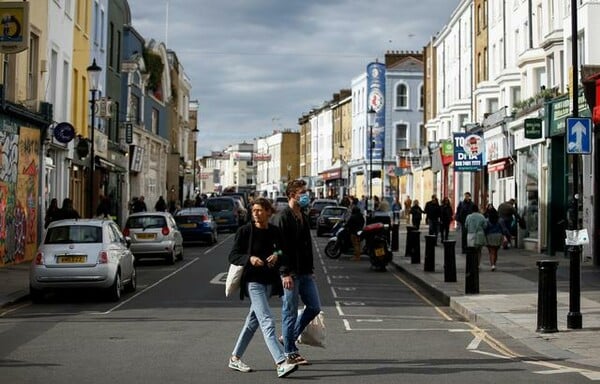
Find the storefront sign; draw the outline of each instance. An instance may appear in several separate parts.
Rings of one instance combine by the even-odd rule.
[[[133,145],[131,147],[131,161],[130,170],[133,172],[141,172],[142,169],[143,159],[144,148],[139,146]]]
[[[63,122],[58,124],[54,127],[53,132],[54,138],[59,142],[65,144],[69,143],[75,136],[75,129],[69,122]]]
[[[479,134],[467,133],[453,133],[454,151],[454,169],[458,172],[472,172],[479,171],[483,166],[483,155],[485,144],[483,137]]]
[[[530,118],[524,120],[524,124],[525,138],[530,139],[538,139],[542,137],[542,119],[538,118]]]
[[[569,98],[565,97],[563,99],[551,102],[548,105],[550,109],[550,119],[549,136],[565,135],[566,130],[565,128],[566,118],[572,115],[571,107]],[[591,117],[590,111],[585,98],[585,96],[582,91],[578,99],[579,115],[581,117]]]
[[[29,35],[29,2],[2,2],[0,5],[0,52],[6,54],[14,54],[28,49]]]

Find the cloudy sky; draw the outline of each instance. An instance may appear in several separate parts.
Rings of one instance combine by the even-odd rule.
[[[341,89],[351,88],[351,80],[365,71],[366,65],[377,58],[382,61],[387,50],[420,50],[448,21],[459,0],[218,0],[129,0],[134,26],[145,38],[166,42],[167,47],[176,53],[192,83],[192,99],[197,99],[200,105],[198,155],[204,155],[227,146],[270,134],[275,129],[298,129],[297,119],[304,113],[328,100]]]

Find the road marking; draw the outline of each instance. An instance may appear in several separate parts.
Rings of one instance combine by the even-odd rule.
[[[354,301],[340,301],[339,304],[346,306],[365,306],[365,304],[364,302]]]
[[[357,319],[354,321],[359,322],[383,322],[383,320],[381,319]]]
[[[489,352],[477,350],[471,350],[471,352],[480,354],[497,358],[501,359],[505,359],[512,360],[512,358],[504,355],[496,354]]]
[[[102,315],[106,315],[121,307],[144,293],[158,285],[167,280],[176,274],[187,268],[194,263],[200,259],[194,258],[181,267],[142,290],[136,293],[132,296],[126,300],[122,301],[117,305],[104,312],[95,312],[94,314]]]
[[[452,321],[453,319],[436,305],[423,295],[413,286],[405,280],[400,277],[396,272],[392,272],[392,275],[401,282],[426,303],[432,307],[445,319],[449,321]]]
[[[579,373],[590,380],[595,381],[600,381],[600,372],[584,369],[568,367],[566,366],[544,361],[524,361],[525,363],[542,366],[551,370],[539,371],[534,371],[534,373],[546,375],[551,374],[576,373]]]
[[[353,287],[338,287],[333,289],[337,289],[341,291],[356,291],[357,288]]]
[[[25,303],[11,308],[4,311],[0,312],[0,317],[2,317],[8,314],[23,308],[31,305],[31,303]]]
[[[224,285],[225,285],[228,273],[229,272],[222,272],[218,274],[211,280],[210,281],[211,284]]]
[[[476,336],[467,347],[466,349],[469,350],[477,350],[482,340],[482,338],[478,336]]]

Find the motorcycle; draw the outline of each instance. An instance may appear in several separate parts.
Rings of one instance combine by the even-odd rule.
[[[332,229],[334,236],[329,239],[326,245],[324,252],[326,256],[332,259],[338,259],[342,254],[353,254],[353,247],[352,242],[350,237],[350,233],[347,229],[345,225],[345,221],[342,220],[336,223]],[[365,249],[362,245],[363,243],[361,238],[362,253],[366,253]]]
[[[360,237],[365,239],[367,252],[372,266],[372,269],[380,271],[385,271],[388,263],[392,260],[393,256],[390,247],[388,235],[389,233],[389,225],[381,223],[373,223],[364,227],[362,231],[359,233]]]

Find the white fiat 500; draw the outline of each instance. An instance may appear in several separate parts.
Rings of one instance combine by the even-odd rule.
[[[33,301],[39,301],[43,299],[45,291],[55,289],[97,288],[104,291],[108,299],[115,301],[120,299],[122,290],[134,291],[136,287],[136,269],[134,265],[134,257],[129,248],[130,240],[123,236],[118,226],[112,220],[90,219],[69,219],[52,222],[49,226],[30,268],[30,294]]]

